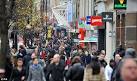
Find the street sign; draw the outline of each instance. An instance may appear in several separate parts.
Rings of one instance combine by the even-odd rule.
[[[105,22],[113,22],[113,12],[103,12],[102,15],[104,23]]]
[[[91,16],[87,16],[86,19],[86,24],[91,24]]]
[[[114,9],[126,9],[127,7],[127,0],[114,0]]]
[[[94,26],[103,26],[102,16],[92,16],[91,19],[91,25]]]

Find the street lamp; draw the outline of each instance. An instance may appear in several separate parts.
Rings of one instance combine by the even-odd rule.
[[[27,45],[28,46],[30,46],[30,38],[31,40],[31,46],[32,44],[32,40],[30,34],[31,36],[31,30],[30,32],[31,26],[32,25],[28,24],[26,26],[26,30],[27,34],[26,32],[27,39],[26,37]]]

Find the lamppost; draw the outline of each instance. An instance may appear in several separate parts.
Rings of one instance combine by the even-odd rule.
[[[48,17],[48,12],[47,12],[48,10],[47,6],[48,8],[47,4],[47,0],[46,1],[46,25],[45,29],[46,33],[46,44],[48,41],[47,42],[47,37],[48,33],[47,35],[48,31],[48,27],[47,29],[48,25],[47,23]]]
[[[32,46],[32,42],[31,33],[30,28],[31,30],[31,26],[32,25],[28,24],[27,23],[26,28],[27,34],[26,32],[27,36],[27,40],[26,38],[27,42],[27,46]],[[30,43],[31,43],[31,44],[30,45]]]
[[[18,43],[17,38],[18,31],[16,25],[13,30],[13,46],[16,50],[18,48],[18,44],[16,43]]]

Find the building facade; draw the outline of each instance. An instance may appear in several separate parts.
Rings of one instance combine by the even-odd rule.
[[[94,5],[95,7],[94,2],[94,0],[73,0],[73,22],[77,25],[72,26],[75,27],[77,31],[79,34],[78,36],[81,36],[79,32],[81,29],[80,25],[79,24],[80,20],[84,18],[85,20],[86,18],[86,17],[90,16],[90,17],[94,15]],[[90,54],[91,53],[93,48],[94,51],[97,50],[97,30],[93,29],[95,28],[90,25],[91,24],[86,24],[86,21],[84,21],[83,25],[84,24],[82,28],[85,32],[84,38],[83,40],[79,40],[79,45],[84,45],[81,47],[86,47],[84,48],[89,49]]]
[[[137,0],[127,0],[127,9],[125,15],[125,47],[132,47],[136,49],[137,52]]]
[[[98,29],[98,46],[99,48],[97,49],[105,49],[106,51],[107,58],[113,58],[112,57],[114,52],[117,46],[118,47],[119,45],[123,45],[126,49],[128,47],[132,47],[136,49],[137,51],[137,8],[136,10],[137,4],[137,0],[127,0],[127,9],[114,9],[114,1],[110,0],[95,0],[95,11],[96,15],[100,15],[103,12],[113,12],[113,22],[108,24],[109,23],[105,23],[104,27],[101,28],[103,29]],[[110,59],[106,59],[108,60]]]

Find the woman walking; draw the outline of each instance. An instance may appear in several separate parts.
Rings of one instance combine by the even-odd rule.
[[[24,67],[23,69],[23,62],[22,58],[19,58],[17,61],[17,65],[13,70],[12,72],[10,81],[25,81],[25,79],[26,71]]]
[[[106,81],[105,78],[104,71],[102,71],[101,65],[97,57],[93,57],[92,60],[92,62],[85,68],[84,79],[83,81]]]
[[[38,59],[36,58],[33,59],[33,64],[30,66],[29,71],[29,75],[27,81],[45,81],[45,78],[42,66],[39,64],[38,63]]]

